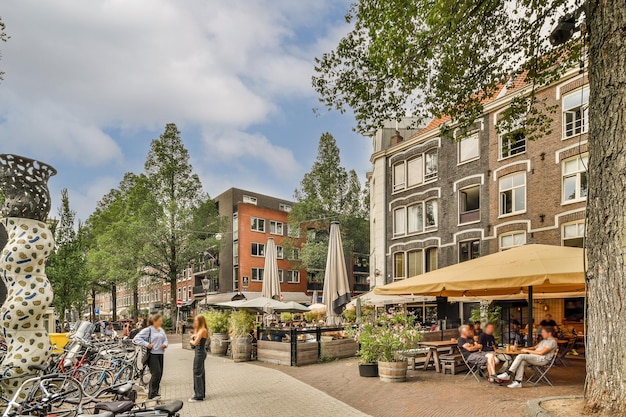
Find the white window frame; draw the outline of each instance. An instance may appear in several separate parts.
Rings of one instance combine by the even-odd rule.
[[[284,282],[285,273],[286,271],[282,269],[280,269],[278,270],[279,278],[279,282],[282,283]]]
[[[284,250],[283,246],[279,245],[277,245],[276,248],[277,255],[277,259],[284,259]]]
[[[501,251],[521,246],[525,245],[527,241],[527,233],[524,231],[515,231],[506,233],[499,235],[498,239],[499,247],[500,251]],[[507,246],[503,245],[503,238],[507,237],[513,237],[513,244]],[[522,243],[515,244],[515,236],[523,236]]]
[[[586,194],[582,196],[582,175],[585,174],[588,180],[587,170],[588,164],[588,154],[583,154],[570,158],[566,159],[561,162],[562,174],[561,185],[562,189],[561,193],[562,205],[570,204],[585,201],[588,194],[588,182],[587,187]],[[565,181],[569,178],[575,178],[575,194],[573,199],[566,199],[565,192]],[[577,170],[567,173],[565,171],[566,164],[577,160],[578,166]]]
[[[266,248],[265,244],[253,242],[252,244],[251,242],[251,256],[256,257],[265,257],[265,252]],[[254,253],[256,250],[256,254]]]
[[[481,256],[481,246],[482,244],[481,239],[475,238],[476,239],[471,239],[460,241],[458,244],[458,261],[459,263],[464,262],[475,259]],[[467,260],[461,261],[461,246],[467,244],[468,246],[468,253],[469,257]],[[478,242],[478,256],[474,257],[471,256],[475,254],[475,253],[472,247],[475,242]]]
[[[269,230],[270,234],[272,234],[282,236],[284,235],[284,224],[283,222],[270,220],[269,223],[270,225]]]
[[[431,200],[426,200],[424,203],[424,207],[423,211],[424,215],[424,230],[430,230],[434,229],[438,227],[438,203],[437,199],[429,199]],[[430,225],[427,224],[427,220],[428,216],[427,211],[427,207],[429,203],[433,204],[433,210],[434,224]]]
[[[258,201],[258,200],[256,197],[247,195],[243,195],[243,203],[255,205],[257,205]]]
[[[406,189],[406,166],[405,161],[404,161],[393,164],[392,171],[392,175],[393,177],[392,182],[392,186],[393,192],[401,191]],[[400,179],[400,175],[402,176]]]
[[[238,265],[239,263],[239,243],[240,242],[236,241],[234,242],[233,243],[233,265]]]
[[[405,176],[406,184],[406,188],[412,188],[423,184],[424,180],[424,156],[421,154],[407,160],[406,165],[406,172]],[[415,175],[410,175],[413,171]],[[417,163],[417,167],[413,166]],[[416,178],[412,180],[412,177],[416,177]],[[415,168],[412,170],[411,168]]]
[[[481,185],[477,184],[478,185],[472,185],[458,190],[458,224],[461,225],[476,223],[480,222],[482,213],[481,212],[482,205],[481,196]],[[463,212],[463,207],[464,203],[463,198],[463,194],[467,195],[468,190],[472,190],[473,189],[478,189],[478,209],[471,210],[467,210],[467,207]],[[467,213],[471,213],[474,212],[478,212],[478,220],[461,221],[461,216]]]
[[[586,225],[585,220],[577,220],[579,221],[569,222],[561,225],[561,242],[562,246],[565,246],[565,241],[568,240],[579,239],[583,238],[583,243],[586,238]],[[566,227],[576,227],[576,236],[566,236]]]
[[[499,178],[498,185],[499,194],[498,192],[499,205],[498,210],[499,218],[517,215],[525,213],[527,210],[527,177],[525,172],[517,172]],[[522,185],[513,186],[513,185],[509,188],[503,189],[502,182],[507,179],[514,177],[515,176],[523,176],[524,181]],[[512,209],[511,213],[504,213],[502,208],[506,205],[503,202],[503,193],[507,191],[511,191],[512,201],[511,205]],[[517,200],[516,195],[516,190],[524,187],[524,206],[522,210],[516,210],[515,208]]]
[[[293,238],[300,238],[300,227],[298,226],[294,228],[289,224],[287,224],[287,236]]]
[[[458,143],[457,149],[457,153],[458,157],[457,164],[460,165],[474,161],[480,159],[480,132],[475,132],[468,135],[461,139]],[[476,152],[463,160],[462,156],[463,152],[462,153],[463,144],[467,145],[475,142]]]
[[[407,221],[406,207],[399,207],[393,210],[393,236],[402,236],[406,235],[407,225],[406,223]],[[401,220],[402,224],[398,221]],[[401,225],[401,230],[399,229]]]
[[[262,218],[255,217],[251,217],[251,230],[256,232],[265,233],[266,227],[266,220]],[[257,225],[255,229],[255,227],[255,220]],[[262,227],[258,227],[261,225],[262,223]]]
[[[255,282],[261,282],[263,281],[264,273],[264,268],[257,268],[253,267],[252,269],[251,267],[250,281]]]
[[[292,284],[299,284],[300,282],[300,272],[296,270],[287,270],[286,273],[286,282]]]
[[[520,155],[525,154],[527,151],[528,140],[524,131],[523,123],[524,121],[524,115],[521,118],[513,122],[510,128],[507,132],[499,132],[498,137],[498,160],[503,160],[514,157]],[[524,135],[523,150],[512,153],[511,141],[508,139],[505,140],[509,141],[508,152],[507,154],[504,154],[504,148],[503,148],[505,137],[508,135],[514,134],[520,130]],[[518,146],[517,144],[514,146]]]
[[[395,252],[392,257],[392,261],[393,263],[392,267],[393,273],[393,280],[401,280],[406,278],[407,267],[406,262],[406,253],[404,252]],[[398,256],[398,255],[402,256],[402,267],[403,271],[401,276],[397,274],[396,256]]]
[[[238,231],[239,227],[238,220],[238,213],[234,213],[233,216],[233,222],[232,226],[233,230],[233,240],[236,241],[238,240]]]
[[[300,258],[300,249],[298,248],[293,248],[289,251],[290,253],[288,259],[289,260],[299,260]]]
[[[288,204],[280,203],[279,204],[279,210],[287,213],[291,212],[292,208],[292,206]]]
[[[423,201],[418,203],[409,205],[406,209],[407,220],[406,223],[406,230],[407,234],[413,234],[422,233],[425,229],[424,224],[425,226],[425,220],[424,205]],[[410,226],[412,223],[412,216],[409,214],[414,208],[422,212],[416,218],[418,222],[417,225],[418,226],[415,230],[411,230]]]
[[[435,181],[438,177],[438,169],[439,163],[438,152],[438,148],[432,148],[425,152],[424,153],[424,178],[423,176],[424,183]],[[435,157],[435,170],[430,173],[427,173],[428,165],[429,165],[428,156],[434,153]]]
[[[589,86],[587,85],[563,95],[561,103],[562,113],[562,140],[569,139],[578,136],[578,135],[588,133],[589,125]],[[576,112],[577,111],[581,112],[580,127],[581,131],[576,132],[575,121],[572,130],[572,134],[567,135],[567,114]],[[566,100],[574,97],[577,101],[577,105],[566,108]],[[579,100],[582,96],[582,101]]]

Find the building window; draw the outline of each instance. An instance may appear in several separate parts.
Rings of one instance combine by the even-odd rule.
[[[473,240],[471,241],[459,242],[459,262],[463,262],[469,260],[478,258],[480,255],[480,240]]]
[[[588,164],[588,155],[579,156],[563,161],[562,165],[563,181],[563,202],[573,202],[583,200],[587,197],[588,187],[588,181],[586,168]]]
[[[265,221],[264,219],[252,217],[251,220],[251,230],[254,231],[261,232],[265,232]]]
[[[299,226],[293,227],[292,226],[288,224],[287,227],[287,235],[292,238],[300,238],[300,228]]]
[[[288,259],[291,260],[299,260],[300,258],[300,249],[294,248],[289,251],[290,255]]]
[[[293,283],[295,284],[300,282],[300,275],[299,271],[291,270],[290,271],[286,271],[286,275],[287,283]]]
[[[526,152],[526,141],[524,125],[524,119],[522,116],[521,118],[512,122],[508,131],[500,134],[499,136],[500,148],[500,158],[502,159]]]
[[[562,238],[563,242],[563,246],[584,248],[585,232],[585,224],[584,220],[579,222],[571,223],[563,225]]]
[[[285,270],[279,270],[278,272],[279,278],[279,282],[282,283],[284,282],[285,274]]]
[[[251,246],[251,255],[253,256],[260,257],[264,257],[265,255],[265,244],[259,243],[252,243]]]
[[[500,236],[500,250],[504,250],[524,245],[526,242],[526,232],[514,232],[509,234],[503,235]]]
[[[500,207],[499,212],[501,216],[525,212],[526,208],[526,173],[518,173],[502,177],[499,182],[500,200]]]
[[[438,255],[437,248],[429,248],[425,250],[425,272],[429,272],[438,269]]]
[[[403,207],[395,210],[394,213],[394,236],[404,235],[406,231],[406,209]]]
[[[285,212],[290,213],[292,209],[292,206],[287,204],[280,203],[279,206],[279,210]]]
[[[437,178],[438,172],[438,153],[437,149],[433,149],[425,153],[425,171],[424,180],[427,181]]]
[[[283,234],[283,223],[281,222],[274,221],[270,221],[270,232],[271,234],[280,235],[282,236]]]
[[[412,159],[407,162],[407,183],[408,187],[411,187],[423,183],[423,172],[424,174],[423,159],[421,155],[417,157]]]
[[[563,137],[568,138],[588,131],[589,109],[589,87],[585,87],[562,97],[563,101],[562,107],[563,111]]]
[[[423,231],[424,225],[424,216],[423,203],[418,203],[407,208],[408,218],[408,233],[414,233]]]
[[[243,202],[249,204],[257,205],[257,198],[252,196],[244,195],[243,198]]]
[[[261,282],[263,281],[264,269],[262,268],[252,268],[251,271],[251,280],[257,282]]]
[[[193,298],[193,290],[191,286],[189,286],[188,289],[188,300],[192,300]]]
[[[411,277],[419,275],[423,273],[423,250],[416,250],[414,251],[407,252],[407,261],[408,277]]]
[[[462,139],[458,144],[458,162],[462,163],[474,160],[479,158],[479,133],[475,133]]]
[[[403,279],[405,278],[404,257],[404,252],[394,253],[394,279]]]
[[[233,240],[236,241],[238,240],[238,214],[236,213],[234,214],[233,215],[232,225],[233,231]]]
[[[239,274],[239,269],[238,267],[234,267],[233,270],[233,289],[234,291],[238,291],[240,289]]]
[[[437,226],[437,219],[438,215],[437,206],[437,200],[430,200],[425,202],[425,224],[426,228],[432,228]]]
[[[183,289],[179,288],[177,290],[178,299],[182,299],[182,290]],[[141,299],[142,297],[142,303],[144,299],[144,294],[142,293]]]
[[[405,162],[394,164],[393,169],[393,191],[397,191],[405,189],[406,184],[405,177]]]
[[[276,246],[277,255],[277,259],[283,259],[284,257],[284,250],[282,246]]]
[[[474,186],[459,191],[459,224],[475,222],[480,220],[480,186]]]
[[[238,265],[239,255],[239,246],[238,242],[234,242],[233,245],[233,265]]]

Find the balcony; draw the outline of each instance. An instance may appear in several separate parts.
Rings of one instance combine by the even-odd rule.
[[[480,209],[475,210],[468,211],[464,212],[459,213],[459,224],[461,224],[479,221],[480,219]]]
[[[193,269],[192,269],[194,274],[197,274],[215,270],[219,269],[215,262],[206,261],[208,262],[203,262],[198,264],[194,264]]]
[[[218,280],[211,280],[211,282],[208,290],[206,293],[212,293],[219,292],[219,284]],[[202,285],[198,286],[194,286],[193,289],[193,295],[196,296],[201,296],[205,295],[205,291]]]
[[[308,282],[307,285],[307,290],[309,291],[313,291],[317,290],[318,291],[322,291],[323,289],[323,283],[321,282]]]

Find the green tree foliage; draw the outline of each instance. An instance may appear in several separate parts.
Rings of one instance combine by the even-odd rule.
[[[88,287],[88,274],[86,262],[86,250],[84,228],[75,222],[75,213],[70,207],[69,197],[67,189],[62,189],[62,201],[59,211],[59,220],[53,228],[56,244],[55,250],[48,259],[47,274],[54,292],[54,307],[63,322],[65,318],[65,313],[75,308],[80,314],[84,306]]]
[[[0,42],[6,42],[9,38],[9,37],[5,31],[5,27],[6,27],[0,16]],[[2,80],[4,75],[4,72],[0,70],[0,80]],[[0,52],[0,59],[2,58],[2,54]]]
[[[368,207],[364,203],[364,194],[356,172],[352,170],[348,172],[341,164],[339,149],[333,136],[329,133],[324,133],[320,138],[317,157],[311,169],[301,181],[300,188],[295,191],[296,202],[289,216],[291,230],[309,230],[306,241],[301,248],[300,262],[309,272],[310,279],[314,280],[323,278],[323,271],[325,267],[328,248],[328,229],[331,221],[339,221],[343,236],[344,249],[347,257],[351,253],[369,253],[369,223],[367,219]],[[294,241],[286,246],[296,245]]]
[[[483,100],[496,94],[499,86],[516,77],[522,76],[532,88],[527,94],[516,97],[503,119],[496,127],[502,131],[524,115],[523,127],[528,138],[538,138],[548,131],[546,121],[551,110],[535,97],[534,91],[559,78],[566,69],[587,64],[590,88],[589,129],[589,183],[587,240],[589,267],[587,272],[588,282],[587,360],[586,399],[589,410],[600,415],[626,415],[625,380],[626,364],[623,360],[626,335],[613,329],[613,318],[624,316],[621,295],[626,291],[626,272],[623,255],[626,244],[626,159],[623,145],[626,134],[626,116],[622,98],[626,96],[626,57],[625,51],[626,3],[607,0],[486,0],[358,0],[349,9],[347,16],[354,29],[341,40],[336,48],[318,59],[313,84],[325,106],[343,111],[350,109],[355,112],[358,129],[364,132],[381,126],[385,120],[398,119],[409,113],[420,119],[446,115],[454,122],[442,125],[442,135],[453,125],[462,128],[471,126],[483,112]],[[573,14],[562,20],[583,28],[561,46],[552,47],[547,36],[567,12]]]

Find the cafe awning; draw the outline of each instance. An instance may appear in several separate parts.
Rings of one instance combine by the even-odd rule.
[[[429,302],[434,302],[436,298],[432,297],[405,295],[383,295],[375,294],[373,290],[369,292],[365,293],[354,299],[347,305],[352,306],[356,306],[357,300],[361,300],[361,304],[364,306],[374,306],[376,307],[388,305],[405,304]]]
[[[375,294],[390,295],[404,295],[408,294],[453,297],[477,297],[508,295],[526,293],[531,286],[534,295],[554,293],[580,292],[585,290],[584,255],[583,249],[558,246],[531,244],[492,254],[379,287],[374,290]]]

